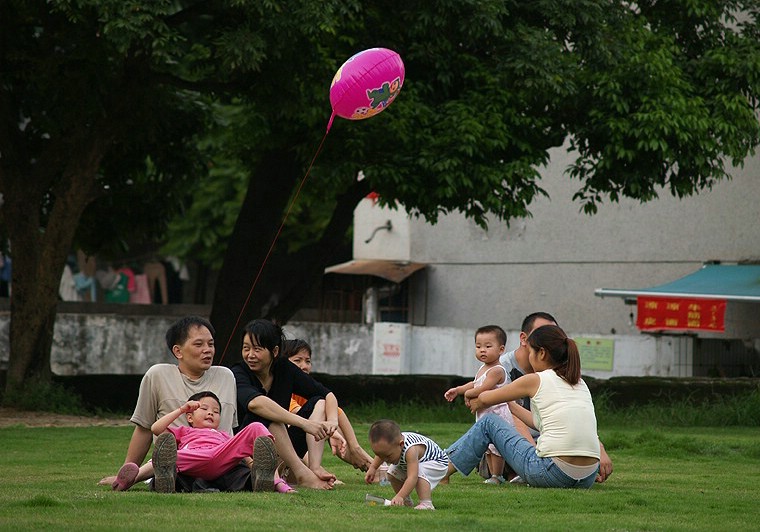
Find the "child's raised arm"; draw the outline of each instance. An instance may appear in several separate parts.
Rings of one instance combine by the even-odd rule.
[[[474,385],[474,381],[471,381],[463,385],[451,388],[444,393],[444,396],[447,401],[450,402],[454,401],[457,396],[460,395],[465,394],[467,390],[473,389]]]
[[[540,383],[540,379],[537,374],[532,373],[523,376],[500,388],[495,390],[484,391],[476,398],[470,401],[470,409],[473,413],[479,409],[497,404],[516,400],[525,397],[534,397]]]
[[[171,423],[173,422],[182,415],[197,410],[200,406],[200,401],[189,401],[180,407],[158,419],[151,427],[151,430],[154,435],[159,435],[164,432],[166,432]]]

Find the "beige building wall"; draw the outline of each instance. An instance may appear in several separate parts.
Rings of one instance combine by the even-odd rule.
[[[760,156],[748,159],[744,167],[731,169],[732,178],[694,196],[679,199],[662,190],[659,199],[644,204],[630,199],[600,204],[598,213],[592,216],[581,213],[581,204],[571,198],[582,185],[564,174],[574,156],[560,148],[553,150],[540,184],[550,196],[538,199],[531,207],[532,217],[505,223],[493,220],[486,231],[457,213],[441,217],[435,226],[397,211],[389,211],[366,200],[355,210],[355,225],[363,230],[355,236],[354,249],[356,257],[399,258],[428,265],[413,277],[412,325],[438,331],[473,331],[481,325],[494,323],[516,332],[527,314],[540,310],[552,313],[571,336],[614,339],[614,370],[588,373],[601,377],[620,375],[692,376],[693,357],[700,350],[719,360],[724,356],[715,345],[703,345],[700,340],[733,340],[732,354],[740,343],[758,358],[760,339],[760,304],[728,302],[724,334],[650,335],[636,329],[636,308],[615,297],[600,298],[594,295],[597,288],[645,288],[672,281],[694,271],[708,261],[731,263],[760,260]],[[471,370],[466,359],[454,360],[446,351],[461,349],[462,341],[439,342],[424,332],[414,331],[412,370],[428,365],[425,346],[417,340],[425,338],[449,372]],[[378,232],[369,247],[361,241],[364,232],[392,218],[394,230]]]
[[[424,315],[416,315],[416,323],[449,327],[472,327],[491,322],[518,329],[523,316],[538,309],[552,312],[567,330],[597,334],[636,334],[634,307],[624,305],[620,298],[600,298],[593,295],[596,288],[644,288],[673,280],[696,270],[706,261],[760,261],[760,158],[750,159],[744,169],[734,169],[732,180],[722,182],[703,194],[678,200],[664,191],[658,200],[644,204],[629,199],[601,205],[596,216],[585,215],[571,197],[581,184],[563,175],[573,158],[563,150],[555,148],[541,184],[551,197],[538,199],[531,209],[533,218],[513,220],[510,227],[493,220],[487,232],[457,214],[444,217],[435,227],[418,220],[411,220],[411,260],[430,263],[427,269],[427,302]],[[759,337],[757,320],[749,320],[737,306],[727,312],[728,325],[741,323],[745,335],[749,326]],[[728,334],[743,333],[735,329]]]

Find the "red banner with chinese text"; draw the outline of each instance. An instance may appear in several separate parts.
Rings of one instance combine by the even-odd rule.
[[[725,332],[724,318],[726,305],[726,300],[665,297],[646,297],[638,296],[637,301],[637,326],[641,331],[664,330],[697,330],[715,332]]]

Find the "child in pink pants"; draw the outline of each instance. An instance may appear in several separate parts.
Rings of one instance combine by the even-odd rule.
[[[271,461],[275,467],[277,458],[272,435],[263,424],[256,422],[246,426],[240,432],[233,436],[218,430],[222,404],[213,392],[205,391],[193,395],[184,405],[156,421],[150,429],[157,436],[167,431],[173,434],[177,443],[177,472],[210,481],[219,477],[234,467],[242,460],[250,467],[253,463],[254,442],[261,436],[269,439],[268,445],[258,446],[263,452],[269,451],[272,455]],[[280,491],[293,491],[282,479],[274,480],[271,476],[269,485]],[[170,426],[181,414],[186,414],[189,426]]]
[[[277,457],[273,436],[263,424],[256,422],[249,424],[233,437],[219,429],[221,404],[214,392],[204,391],[192,395],[185,404],[157,420],[151,427],[153,434],[159,437],[156,446],[165,445],[161,440],[167,437],[171,440],[171,455],[176,451],[176,471],[200,479],[213,480],[228,472],[242,461],[252,469],[252,487],[254,491],[274,490],[284,494],[295,491],[276,473]],[[117,478],[121,478],[120,490],[128,489],[134,482],[138,466],[125,463]],[[170,425],[183,414],[187,415],[188,426],[176,426]],[[170,483],[173,489],[174,464],[171,464]],[[158,483],[158,464],[154,463],[156,478]]]
[[[252,423],[242,429],[239,433],[232,437],[213,428],[177,427],[172,425],[166,429],[174,435],[178,445],[177,458],[177,471],[192,477],[208,480],[216,479],[231,469],[243,459],[249,467],[252,461],[252,450],[255,439],[261,436],[273,438],[267,428],[261,423]],[[204,411],[203,399],[201,405],[194,413],[201,412],[200,416],[211,415],[208,410]]]

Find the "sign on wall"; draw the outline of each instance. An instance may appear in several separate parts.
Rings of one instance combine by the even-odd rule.
[[[615,341],[613,339],[593,338],[578,337],[574,339],[578,348],[581,360],[581,367],[582,371],[592,370],[597,371],[613,371],[614,363],[614,345]]]
[[[381,374],[397,375],[403,373],[406,369],[405,365],[407,353],[409,332],[409,324],[385,322],[377,322],[374,324],[373,343],[373,348],[372,373],[376,375]]]
[[[715,332],[725,332],[724,320],[726,301],[722,299],[705,299],[670,297],[650,297],[638,296],[637,301],[637,327],[643,331],[668,330],[697,330]]]

